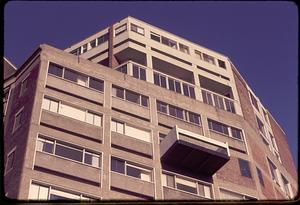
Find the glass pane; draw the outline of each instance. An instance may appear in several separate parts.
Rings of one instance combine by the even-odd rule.
[[[156,35],[151,33],[151,39],[156,41],[159,42],[160,42],[160,36]]]
[[[90,124],[93,124],[94,122],[93,123],[94,119],[94,115],[88,112],[86,114],[86,120],[85,121]]]
[[[91,165],[95,167],[100,167],[100,157],[87,152],[86,151],[84,159],[84,163],[87,164]]]
[[[125,174],[125,162],[117,159],[115,158],[111,158],[111,171],[114,171],[120,173]]]
[[[183,110],[179,108],[176,108],[176,116],[181,119],[184,119],[183,114]]]
[[[210,93],[207,93],[207,97],[208,103],[209,105],[213,105],[212,96]]]
[[[128,166],[128,164],[126,168],[127,174],[127,175],[138,178],[141,178],[141,170],[134,167]]]
[[[51,100],[50,101],[50,111],[57,113],[58,113],[58,102]]]
[[[169,78],[168,81],[169,86],[169,90],[175,91],[174,80]]]
[[[55,155],[62,156],[60,157],[65,157],[69,159],[76,160],[74,161],[82,162],[83,155],[82,150],[80,150],[65,146],[65,145],[60,144],[56,144]]]
[[[48,72],[49,73],[57,76],[62,77],[63,68],[60,66],[50,63],[49,65]]]
[[[142,106],[148,107],[148,104],[149,98],[145,96],[141,96],[141,102]]]
[[[101,121],[102,117],[97,115],[94,115],[94,125],[99,126],[101,126]]]
[[[167,185],[168,187],[172,187],[175,188],[175,181],[174,176],[168,175],[166,175],[167,179]]]
[[[159,75],[160,74],[154,73],[154,84],[160,86]]]
[[[161,87],[167,88],[166,84],[166,80],[165,76],[160,76],[161,84],[160,83]]]
[[[49,110],[50,108],[50,100],[45,98],[44,97],[42,104],[42,109]]]
[[[188,86],[185,84],[183,84],[183,93],[185,96],[189,96]]]
[[[175,81],[175,85],[176,91],[177,93],[181,93],[181,87],[179,82],[177,81]]]
[[[90,77],[89,86],[91,88],[93,88],[100,91],[103,91],[104,82],[100,80],[98,80],[94,78]]]
[[[87,79],[89,79],[85,76],[78,74],[77,80],[77,84],[84,86],[87,86]]]
[[[133,65],[133,77],[140,79],[139,78],[139,67],[137,65]]]
[[[127,100],[134,103],[140,104],[140,101],[139,103],[140,99],[140,95],[136,93],[126,90],[126,100]]]
[[[195,93],[194,88],[189,86],[190,96],[191,98],[195,99]]]
[[[72,81],[77,83],[78,74],[77,73],[67,69],[65,69],[64,76],[65,79]]]
[[[232,135],[232,137],[239,139],[242,139],[242,131],[238,129],[231,127]]]
[[[145,69],[141,68],[140,69],[140,79],[146,81],[146,73]]]
[[[172,116],[176,117],[176,108],[172,106],[169,106],[169,114]]]
[[[115,91],[116,93],[116,97],[118,97],[124,99],[124,89],[116,87],[113,89],[117,90]]]
[[[166,104],[162,102],[157,101],[157,110],[164,113],[167,113],[167,104]]]
[[[49,153],[53,153],[54,145],[54,143],[53,142],[46,140],[40,139],[36,142],[38,143],[37,147],[38,145],[38,150],[41,151]]]

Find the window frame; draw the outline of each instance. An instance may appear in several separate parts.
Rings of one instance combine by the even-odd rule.
[[[22,123],[22,121],[24,117],[23,118],[24,112],[24,106],[21,108],[15,113],[14,118],[13,130],[12,133],[13,133],[19,129],[24,123],[23,121]],[[18,124],[16,124],[17,120],[18,119]],[[19,116],[20,118],[16,118]]]
[[[115,37],[127,31],[127,26],[128,28],[127,23],[125,23],[119,26],[114,29],[114,35]],[[121,29],[120,30],[120,31],[117,30]],[[125,28],[122,28],[123,27]]]
[[[28,82],[30,74],[29,72],[26,76],[21,82],[19,94],[19,97],[22,97],[28,89],[29,83],[28,85],[29,81]]]
[[[144,28],[133,23],[130,23],[130,30],[143,36],[145,35],[145,29]],[[140,29],[144,32],[139,32],[139,30]],[[136,30],[133,29],[135,26]]]
[[[16,152],[17,146],[14,147],[7,153],[6,158],[4,173],[4,176],[10,172],[12,170],[13,170],[16,158]],[[11,161],[11,164],[9,168],[6,166],[10,165],[8,163],[10,162],[9,159],[11,158],[8,158],[12,155],[13,155]]]
[[[250,166],[250,162],[244,159],[238,158],[238,162],[240,170],[240,171],[241,176],[247,177],[251,179],[252,179],[251,169]]]

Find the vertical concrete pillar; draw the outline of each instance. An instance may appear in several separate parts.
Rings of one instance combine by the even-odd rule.
[[[119,65],[119,64],[115,56],[114,55],[114,50],[113,52],[114,44],[113,46],[114,33],[113,26],[110,26],[109,31],[108,29],[109,34],[108,45],[108,50],[109,66],[110,68],[114,68]]]

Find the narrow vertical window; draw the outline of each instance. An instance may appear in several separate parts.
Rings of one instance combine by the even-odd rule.
[[[256,167],[257,173],[259,180],[260,184],[264,187],[265,186],[263,177],[262,173],[260,169]]]
[[[7,173],[11,170],[13,169],[15,158],[15,152],[16,148],[13,148],[12,151],[9,152],[7,156],[5,169],[5,173]]]
[[[52,63],[49,63],[48,73],[59,77],[62,77],[63,71],[63,67],[60,66]]]
[[[21,109],[16,113],[14,122],[13,131],[15,131],[21,126],[23,122],[22,123],[23,119],[23,108]]]
[[[249,162],[245,160],[241,159],[238,159],[240,169],[241,175],[249,178],[252,178],[250,169]]]
[[[28,76],[22,81],[20,91],[20,95],[18,96],[22,96],[26,91],[28,87],[28,80],[29,76]]]

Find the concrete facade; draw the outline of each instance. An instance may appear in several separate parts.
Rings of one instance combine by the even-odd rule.
[[[14,75],[14,79],[10,84],[10,94],[4,123],[5,193],[7,197],[18,199],[63,199],[67,198],[100,200],[121,199],[150,200],[161,199],[214,200],[223,199],[287,199],[294,198],[298,192],[297,175],[284,132],[256,96],[227,56],[205,48],[168,32],[131,17],[127,17],[63,51],[44,44],[39,47]],[[126,72],[120,68],[126,66]]]

